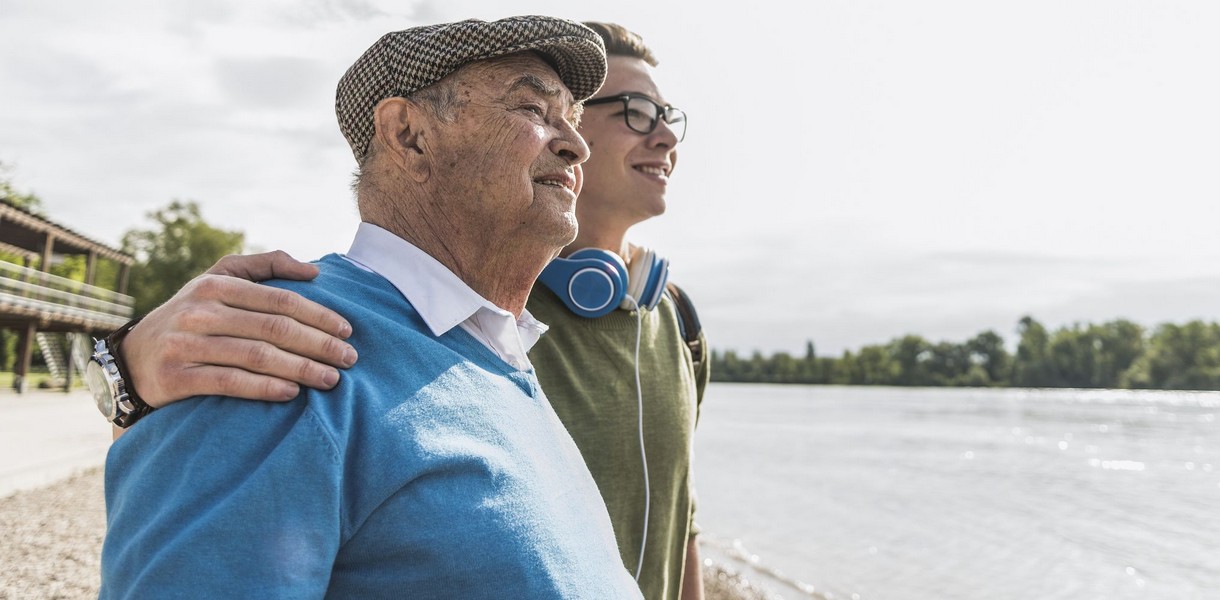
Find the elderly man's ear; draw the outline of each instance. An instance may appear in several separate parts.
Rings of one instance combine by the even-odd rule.
[[[432,120],[426,110],[419,105],[405,98],[395,97],[381,100],[374,110],[375,142],[381,146],[380,150],[385,153],[385,158],[391,161],[407,176],[419,183],[426,181],[430,173],[429,157],[426,152]]]

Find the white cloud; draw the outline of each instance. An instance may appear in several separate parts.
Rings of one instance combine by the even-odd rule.
[[[962,339],[989,327],[1007,336],[1026,312],[1048,323],[1130,317],[1158,322],[1216,315],[1207,285],[1217,277],[1220,249],[1211,243],[1219,198],[1220,80],[1209,76],[1220,53],[1220,5],[1206,0],[995,4],[952,0],[928,2],[787,3],[765,0],[725,10],[694,2],[664,7],[632,0],[590,9],[550,0],[520,2],[508,7],[484,0],[403,3],[370,0],[123,2],[0,0],[0,161],[14,164],[17,184],[42,195],[54,219],[113,244],[126,229],[143,224],[143,214],[178,198],[198,199],[209,221],[246,232],[250,243],[311,258],[345,246],[356,219],[347,187],[353,161],[333,121],[333,86],[349,63],[382,33],[422,22],[531,13],[622,22],[640,31],[659,53],[666,96],[691,114],[691,128],[671,187],[669,214],[639,228],[638,237],[673,259],[675,275],[696,298],[715,347],[801,350],[811,336],[826,353],[915,332],[931,339]]]

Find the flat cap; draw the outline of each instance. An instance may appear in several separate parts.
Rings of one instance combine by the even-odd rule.
[[[473,19],[452,23],[422,26],[386,34],[371,46],[347,71],[339,81],[336,96],[336,112],[340,127],[358,161],[367,153],[374,131],[372,113],[377,104],[385,98],[406,96],[435,83],[465,64],[517,52],[534,50],[549,58],[564,83],[578,102],[588,98],[600,88],[606,76],[606,59],[603,41],[595,32],[577,22],[545,16],[519,16],[489,22]]]

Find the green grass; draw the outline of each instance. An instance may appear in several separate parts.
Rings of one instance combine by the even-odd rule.
[[[44,370],[31,369],[31,371],[28,375],[29,381],[28,380],[27,390],[33,390],[44,389],[43,386],[49,384],[52,379],[49,373]],[[14,373],[10,371],[0,371],[0,392],[11,391],[14,377]],[[81,373],[73,373],[72,389],[86,389]]]

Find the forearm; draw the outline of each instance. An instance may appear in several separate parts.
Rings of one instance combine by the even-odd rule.
[[[697,536],[691,535],[688,540],[681,595],[681,600],[704,600],[701,561],[698,548]]]

